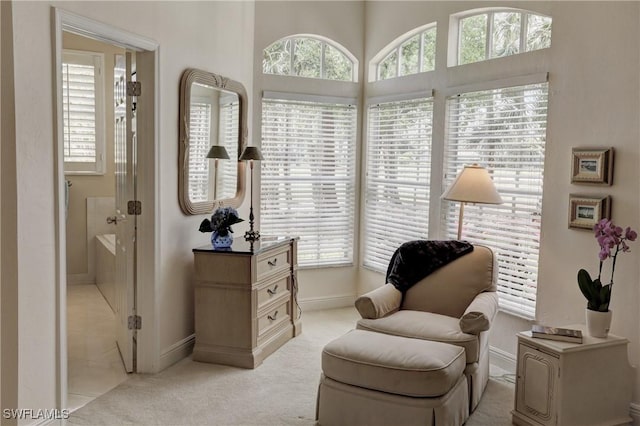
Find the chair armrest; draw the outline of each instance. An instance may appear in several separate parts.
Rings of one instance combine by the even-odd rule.
[[[489,330],[498,310],[498,297],[497,292],[491,291],[480,293],[474,298],[465,311],[459,322],[461,330],[465,333],[476,335],[483,331]]]
[[[355,305],[362,318],[369,319],[375,319],[380,318],[399,309],[402,299],[402,293],[390,284],[386,284],[361,296],[355,301]]]

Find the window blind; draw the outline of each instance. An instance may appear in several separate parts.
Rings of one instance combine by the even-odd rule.
[[[73,52],[65,51],[63,55],[62,74],[63,128],[63,147],[65,167],[66,172],[102,172],[104,138],[103,133],[102,96],[103,78],[101,70],[101,56],[85,52]]]
[[[262,108],[262,151],[264,158],[261,164],[261,232],[266,235],[290,235],[300,237],[298,248],[298,262],[300,266],[313,267],[353,263],[354,218],[355,210],[355,161],[356,109],[355,105],[329,102],[270,99],[264,98]]]
[[[501,310],[528,318],[535,318],[535,311],[540,233],[540,227],[547,117],[548,83],[543,83],[461,94],[447,99],[447,110],[445,168],[445,188],[449,186],[464,165],[475,163],[485,166],[491,171],[493,180],[504,201],[503,205],[466,205],[465,210],[462,238],[472,242],[485,244],[496,250],[499,268],[498,285]],[[454,239],[457,233],[458,203],[443,201],[443,218],[446,236]]]
[[[395,249],[404,242],[417,239],[426,239],[428,233],[433,107],[433,98],[416,99],[382,103],[371,105],[368,109],[368,137],[366,159],[365,206],[364,213],[364,241],[363,262],[364,266],[383,272],[387,270],[388,263]]]
[[[206,158],[208,152],[210,147],[210,137],[212,104],[205,102],[192,101],[190,105],[189,149],[189,199],[193,202],[201,202],[210,200],[209,193],[210,160]]]
[[[219,170],[216,178],[217,194],[223,194],[217,198],[232,198],[236,195],[237,185],[238,163],[239,154],[238,150],[239,130],[239,119],[240,115],[239,108],[239,101],[237,99],[232,102],[225,102],[220,105],[219,145],[224,145],[229,155],[229,160],[224,160],[219,162]]]

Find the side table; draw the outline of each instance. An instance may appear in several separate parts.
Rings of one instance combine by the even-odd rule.
[[[517,333],[518,343],[515,408],[512,412],[512,422],[517,425],[553,425],[576,426],[601,425],[620,425],[629,424],[632,420],[629,415],[632,390],[633,372],[628,360],[627,347],[629,342],[626,338],[610,335],[606,338],[595,338],[587,335],[585,325],[569,325],[562,328],[579,329],[583,332],[583,344],[571,343],[532,337],[530,331]]]

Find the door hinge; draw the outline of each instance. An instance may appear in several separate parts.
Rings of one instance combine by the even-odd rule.
[[[127,211],[128,215],[141,215],[142,206],[141,205],[141,201],[133,200],[127,202]]]
[[[133,330],[139,330],[141,329],[142,321],[141,317],[137,315],[132,315],[128,317],[128,329]]]
[[[141,96],[141,82],[135,81],[130,81],[128,82],[127,83],[127,95],[130,96]]]

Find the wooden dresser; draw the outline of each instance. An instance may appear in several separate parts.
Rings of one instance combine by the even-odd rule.
[[[255,369],[268,356],[290,339],[301,333],[300,310],[297,301],[297,238],[274,238],[264,237],[252,245],[237,237],[231,249],[217,250],[209,246],[194,249],[195,287],[195,345],[193,353],[193,360]]]

